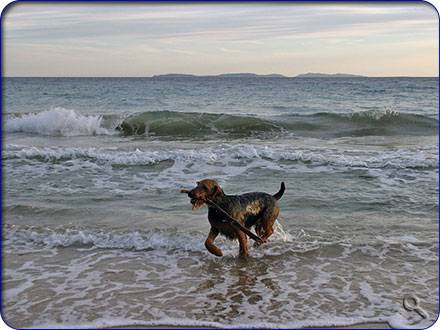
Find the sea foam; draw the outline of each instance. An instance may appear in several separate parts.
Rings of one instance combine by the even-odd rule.
[[[75,111],[62,108],[56,108],[44,111],[37,113],[28,114],[18,117],[7,118],[4,128],[6,132],[19,132],[53,136],[68,136],[91,135],[110,135],[115,133],[102,127],[101,126],[102,116],[96,116],[92,115],[88,116],[84,116],[76,113]]]
[[[269,162],[278,169],[278,162],[300,163],[311,166],[368,168],[372,169],[385,168],[438,168],[437,146],[426,146],[422,148],[403,148],[396,150],[361,150],[337,148],[306,147],[263,145],[247,145],[239,144],[235,145],[223,144],[219,145],[214,148],[210,147],[198,149],[141,150],[137,148],[132,151],[122,151],[91,147],[87,148],[33,147],[23,147],[16,145],[6,144],[2,153],[2,160],[15,159],[39,159],[50,162],[57,161],[67,161],[76,159],[93,161],[99,164],[122,165],[152,165],[164,161],[192,163],[196,162],[211,163],[222,163],[229,166],[238,161],[246,162],[259,160]]]

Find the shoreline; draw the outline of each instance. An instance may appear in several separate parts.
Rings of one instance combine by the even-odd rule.
[[[333,326],[313,327],[309,327],[297,328],[300,329],[393,329],[388,323],[384,322],[367,322],[365,323],[359,323],[350,325],[340,326],[335,325]],[[169,325],[163,324],[165,325],[137,325],[117,326],[113,326],[101,328],[102,329],[222,329],[210,326],[183,326]],[[248,329],[259,329],[257,328],[245,328]],[[236,329],[241,329],[239,328],[233,328]],[[227,327],[223,329],[228,329]]]

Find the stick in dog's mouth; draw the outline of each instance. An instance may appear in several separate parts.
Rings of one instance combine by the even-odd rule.
[[[192,198],[190,201],[190,202],[192,205],[192,210],[194,211],[201,208],[205,203],[201,200]],[[183,189],[179,192],[189,194],[189,191],[184,189]]]

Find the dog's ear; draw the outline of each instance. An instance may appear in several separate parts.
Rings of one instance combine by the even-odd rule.
[[[214,188],[214,192],[211,197],[211,200],[214,200],[223,195],[223,191],[222,190],[218,185],[215,185]]]

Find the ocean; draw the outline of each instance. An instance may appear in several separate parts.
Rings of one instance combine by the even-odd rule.
[[[427,327],[437,319],[439,303],[439,78],[277,78],[158,77],[147,78],[2,78],[2,317],[14,328],[96,328],[113,326],[158,325],[263,328],[291,328],[311,326],[338,326],[369,322],[385,322],[394,327]],[[287,189],[280,201],[280,214],[269,242],[257,248],[249,243],[249,259],[238,259],[238,243],[219,236],[215,242],[225,253],[221,259],[210,254],[203,245],[209,231],[206,206],[193,212],[189,198],[179,190],[194,188],[198,180],[214,178],[228,195],[259,191],[275,194],[284,180]]]

